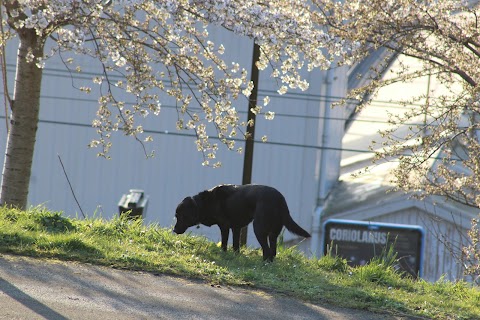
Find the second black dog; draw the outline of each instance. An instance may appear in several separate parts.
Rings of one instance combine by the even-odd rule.
[[[258,241],[262,247],[264,260],[272,261],[276,255],[277,239],[284,225],[292,233],[309,238],[310,234],[299,226],[290,215],[286,201],[282,194],[277,190],[271,187],[262,185],[220,185],[209,190],[203,191],[192,197],[186,197],[177,207],[175,216],[176,222],[173,231],[178,234],[182,234],[191,226],[202,224],[207,226],[218,225],[221,231],[222,249],[226,252],[229,232],[232,228],[234,251],[239,251],[240,243],[240,230],[253,221],[253,229]]]

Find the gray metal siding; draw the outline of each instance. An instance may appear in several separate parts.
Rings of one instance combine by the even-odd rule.
[[[376,217],[374,221],[404,224],[419,225],[423,227],[425,231],[424,258],[423,260],[424,266],[424,271],[423,278],[428,281],[436,281],[443,277],[447,280],[455,281],[463,278],[462,267],[456,258],[460,257],[460,253],[461,243],[466,244],[466,231],[459,227],[447,221],[428,215],[424,211],[412,208],[408,210],[397,212],[382,216]]]

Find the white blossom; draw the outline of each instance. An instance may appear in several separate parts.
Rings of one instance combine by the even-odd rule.
[[[275,113],[271,111],[269,111],[264,114],[266,115],[264,115],[266,120],[273,120],[275,116]]]
[[[277,91],[280,95],[284,95],[288,90],[287,86],[283,86],[278,90]]]
[[[270,101],[270,97],[269,96],[265,96],[267,97],[264,97],[263,101],[263,105],[266,106],[268,105]]]

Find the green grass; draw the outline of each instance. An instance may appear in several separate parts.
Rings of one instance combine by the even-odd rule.
[[[85,262],[118,268],[168,274],[184,277],[202,279],[213,284],[249,286],[289,295],[306,301],[408,316],[418,316],[436,319],[480,319],[480,289],[466,283],[441,281],[433,283],[402,277],[393,268],[394,256],[388,253],[383,257],[375,259],[368,265],[356,268],[349,267],[346,261],[329,255],[318,259],[306,259],[297,249],[280,246],[276,260],[269,264],[263,263],[260,250],[242,249],[241,254],[235,254],[229,250],[226,254],[215,244],[202,237],[186,235],[175,235],[169,230],[152,225],[146,227],[140,222],[118,218],[108,221],[97,219],[76,220],[63,217],[61,213],[51,212],[41,208],[34,208],[26,212],[0,207],[0,252],[21,255]]]

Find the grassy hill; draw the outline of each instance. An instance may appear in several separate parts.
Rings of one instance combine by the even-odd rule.
[[[92,263],[119,268],[169,274],[191,278],[199,278],[214,284],[249,286],[289,295],[314,303],[326,303],[338,306],[356,308],[407,316],[415,316],[437,319],[480,319],[480,289],[463,282],[454,283],[445,281],[433,283],[403,277],[394,271],[392,264],[392,256],[374,260],[368,265],[355,268],[348,267],[345,260],[329,256],[318,259],[308,259],[295,249],[281,247],[275,261],[269,264],[263,263],[260,250],[243,249],[239,256],[230,251],[225,253],[215,244],[202,237],[185,235],[175,235],[169,230],[154,225],[144,226],[141,222],[118,218],[108,221],[101,219],[70,219],[57,212],[50,212],[42,208],[34,208],[26,212],[0,207],[0,252],[5,253]]]

